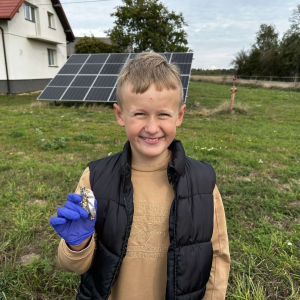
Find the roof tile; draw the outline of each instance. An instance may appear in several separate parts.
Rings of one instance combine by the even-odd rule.
[[[0,19],[7,19],[11,20],[16,13],[17,12],[24,1],[25,0],[0,0]]]

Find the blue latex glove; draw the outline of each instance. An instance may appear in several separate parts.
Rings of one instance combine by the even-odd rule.
[[[63,238],[68,244],[73,245],[77,245],[90,236],[94,233],[94,228],[97,214],[93,220],[90,219],[90,215],[85,209],[81,207],[79,203],[82,201],[82,197],[79,195],[74,193],[70,193],[67,197],[67,201],[64,206],[58,208],[57,213],[57,217],[51,217],[49,221],[50,224],[61,238]],[[95,208],[97,212],[97,201],[95,198]]]

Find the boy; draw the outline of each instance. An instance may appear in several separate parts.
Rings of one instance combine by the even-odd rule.
[[[51,217],[50,223],[62,238],[58,252],[60,263],[64,270],[81,274],[81,281],[76,299],[147,300],[179,299],[184,300],[209,299],[218,300],[225,299],[230,263],[225,215],[221,198],[215,183],[215,172],[209,164],[186,157],[181,142],[175,139],[176,127],[181,125],[186,107],[183,103],[183,95],[180,72],[177,67],[168,63],[160,54],[150,53],[141,53],[123,67],[118,79],[117,94],[117,103],[114,108],[118,124],[125,128],[128,139],[122,152],[90,163],[80,179],[78,186],[74,194],[68,195],[66,204],[58,209],[58,217]],[[80,205],[79,186],[84,186],[94,191],[97,207],[96,219],[91,220],[88,214]]]

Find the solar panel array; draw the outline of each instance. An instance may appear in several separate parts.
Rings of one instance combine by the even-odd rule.
[[[133,59],[138,53],[104,53],[100,54],[73,54],[36,100],[69,101],[104,102],[116,102],[116,88],[118,75],[121,69],[128,59]],[[186,102],[189,81],[193,56],[193,53],[158,53],[165,57],[169,62],[178,66],[181,72],[184,95],[184,102]]]

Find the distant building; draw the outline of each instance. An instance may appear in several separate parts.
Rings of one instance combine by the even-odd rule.
[[[75,46],[79,40],[83,38],[84,37],[76,37],[74,41],[75,42],[68,43],[67,46],[67,56],[68,58],[73,54],[75,53]],[[109,37],[95,37],[97,38],[104,42],[108,44],[111,44],[111,41]]]
[[[75,38],[66,16],[59,0],[0,0],[0,93],[8,93],[9,88],[11,93],[21,93],[44,89],[48,83],[58,72],[67,60],[67,42],[72,42]]]

